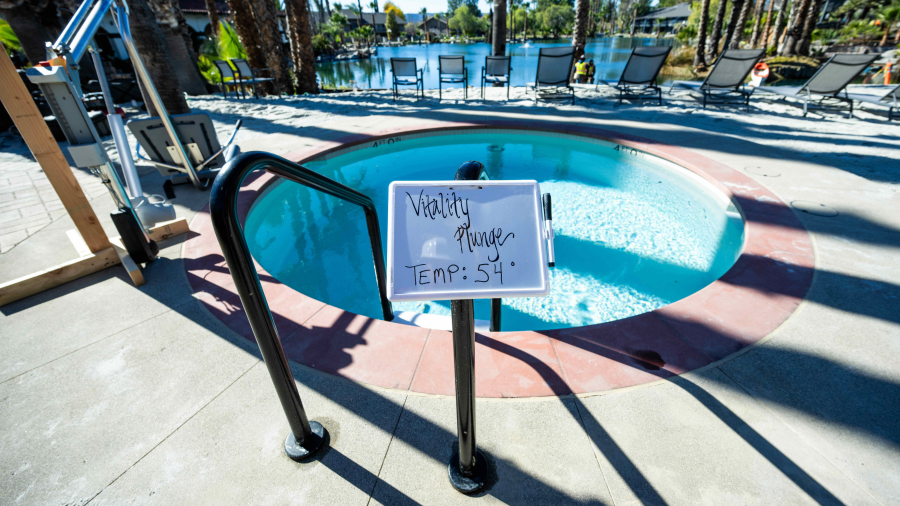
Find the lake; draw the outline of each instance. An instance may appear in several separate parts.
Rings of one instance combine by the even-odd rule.
[[[424,83],[426,89],[438,89],[438,55],[464,55],[468,71],[470,86],[480,86],[481,69],[484,65],[485,57],[491,54],[491,47],[488,43],[454,44],[411,45],[396,47],[378,47],[378,55],[366,60],[319,63],[316,67],[321,86],[329,88],[340,87],[352,87],[351,81],[355,81],[358,87],[364,89],[391,89],[390,57],[415,57],[419,68],[424,68]],[[585,47],[587,60],[593,59],[596,67],[596,77],[600,79],[617,79],[624,68],[632,48],[638,46],[668,45],[677,47],[681,44],[672,38],[659,38],[604,37],[589,40]],[[507,44],[506,54],[512,56],[512,86],[523,86],[535,79],[539,49],[543,47],[571,46],[570,38],[551,41],[534,42],[527,44]],[[660,82],[668,82],[675,79],[661,76]],[[445,86],[460,87],[459,83]]]

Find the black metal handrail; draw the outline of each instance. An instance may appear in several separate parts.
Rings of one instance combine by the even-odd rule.
[[[221,169],[212,186],[210,202],[210,214],[214,229],[250,324],[292,431],[285,446],[287,454],[298,461],[313,453],[321,442],[322,427],[317,424],[311,427],[304,410],[269,307],[251,256],[237,213],[237,201],[241,185],[248,174],[260,168],[281,177],[362,207],[365,212],[383,313],[386,321],[393,320],[392,306],[386,295],[386,279],[383,249],[377,215],[373,201],[366,195],[286,159],[265,152],[249,152],[232,159]]]

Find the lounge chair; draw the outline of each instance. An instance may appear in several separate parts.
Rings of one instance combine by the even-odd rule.
[[[631,100],[657,99],[662,106],[662,90],[657,86],[656,79],[671,49],[669,46],[649,46],[634,48],[618,81],[604,80],[598,80],[595,90],[601,83],[619,90],[619,106],[625,97]]]
[[[238,93],[239,82],[239,78],[229,63],[224,60],[216,60],[214,63],[220,75],[220,88],[223,94],[223,98],[228,98],[227,92],[228,90],[228,86],[232,86],[234,89],[236,99],[241,97]]]
[[[424,98],[423,70],[415,68],[417,64],[415,58],[391,58],[392,84],[394,102],[399,96],[399,86],[416,86],[416,98],[419,99],[419,95],[420,89],[422,98]]]
[[[749,113],[749,100],[755,88],[748,88],[745,83],[746,79],[766,51],[762,49],[754,49],[746,50],[728,49],[720,55],[712,70],[703,82],[679,81],[674,81],[669,91],[670,95],[675,87],[701,92],[703,97],[703,107],[706,108],[707,103],[724,105],[729,104],[744,105]]]
[[[888,107],[888,120],[891,121],[894,117],[894,109],[900,110],[900,84],[883,96],[848,93],[846,96],[852,100]]]
[[[244,85],[252,85],[254,93],[254,97],[259,98],[258,86],[270,82],[274,84],[276,90],[277,96],[280,96],[280,88],[272,68],[261,68],[255,69],[250,67],[249,63],[244,59],[230,59],[231,63],[233,63],[238,72],[239,81]],[[259,72],[267,71],[272,77],[260,77]]]
[[[232,155],[232,152],[221,156],[231,145],[241,125],[241,120],[237,121],[232,135],[224,146],[220,145],[210,117],[202,113],[190,113],[170,116],[171,121],[197,175],[202,179],[213,179],[217,172]],[[159,117],[130,121],[127,125],[138,142],[135,150],[137,158],[155,166],[163,177],[168,178],[164,186],[168,195],[171,185],[187,183],[187,171]],[[140,155],[142,144],[149,158]]]
[[[838,106],[842,103],[848,104],[849,108],[848,117],[852,117],[853,109],[853,101],[847,95],[846,86],[859,75],[877,59],[879,55],[855,54],[837,54],[832,57],[802,86],[769,86],[757,88],[761,92],[777,94],[787,98],[795,98],[803,101],[804,117],[808,114],[811,102],[820,109],[826,109],[830,106]],[[814,101],[813,95],[821,97]],[[844,96],[839,95],[843,90]]]
[[[507,88],[507,101],[509,98],[509,91],[511,79],[511,56],[486,56],[485,65],[482,69],[481,77],[482,99],[485,99],[485,83],[499,83]]]
[[[467,99],[468,79],[467,70],[463,56],[449,56],[439,55],[439,100],[442,100],[442,83],[460,83],[464,84],[464,99]]]
[[[570,84],[570,78],[574,61],[575,47],[552,47],[550,48],[540,48],[539,53],[539,59],[537,64],[536,81],[527,85],[533,89],[535,104],[539,100],[570,100],[574,106],[575,100],[574,90]]]

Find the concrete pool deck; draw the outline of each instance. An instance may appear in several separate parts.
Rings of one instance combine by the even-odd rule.
[[[900,126],[873,117],[846,121],[836,116],[799,120],[794,110],[766,104],[776,115],[682,106],[615,108],[601,102],[554,108],[516,104],[392,103],[385,95],[239,103],[203,98],[191,102],[196,109],[210,111],[223,132],[239,113],[248,119],[242,150],[265,149],[281,154],[317,147],[347,135],[488,117],[532,125],[550,121],[583,124],[680,146],[738,171],[788,203],[802,200],[825,204],[839,212],[832,218],[795,211],[817,251],[811,286],[799,308],[760,345],[726,362],[660,382],[602,395],[477,400],[478,444],[490,457],[495,479],[481,497],[469,498],[454,492],[446,479],[446,461],[455,438],[454,398],[369,386],[291,363],[309,417],[323,422],[330,434],[329,449],[309,464],[295,464],[282,453],[287,424],[255,345],[211,315],[187,278],[182,250],[199,236],[173,238],[162,244],[161,259],[145,267],[146,285],[136,290],[117,267],[0,308],[0,500],[12,504],[230,503],[297,504],[790,504],[900,504],[900,392],[900,213]],[[65,216],[34,232],[0,257],[0,280],[8,280],[75,257],[65,232],[74,227]],[[209,196],[181,185],[175,202],[179,215],[194,220]],[[91,200],[105,226],[109,226],[110,199]],[[161,180],[154,170],[143,168],[145,189],[159,191]],[[284,342],[302,339],[298,331]]]

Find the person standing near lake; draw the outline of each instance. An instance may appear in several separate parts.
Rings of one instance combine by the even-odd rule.
[[[594,62],[591,58],[587,65],[586,74],[587,82],[590,84],[594,84],[594,79],[596,71]]]
[[[579,60],[575,65],[575,73],[573,81],[579,83],[585,83],[586,81],[587,64],[586,64],[584,55],[582,55]]]

